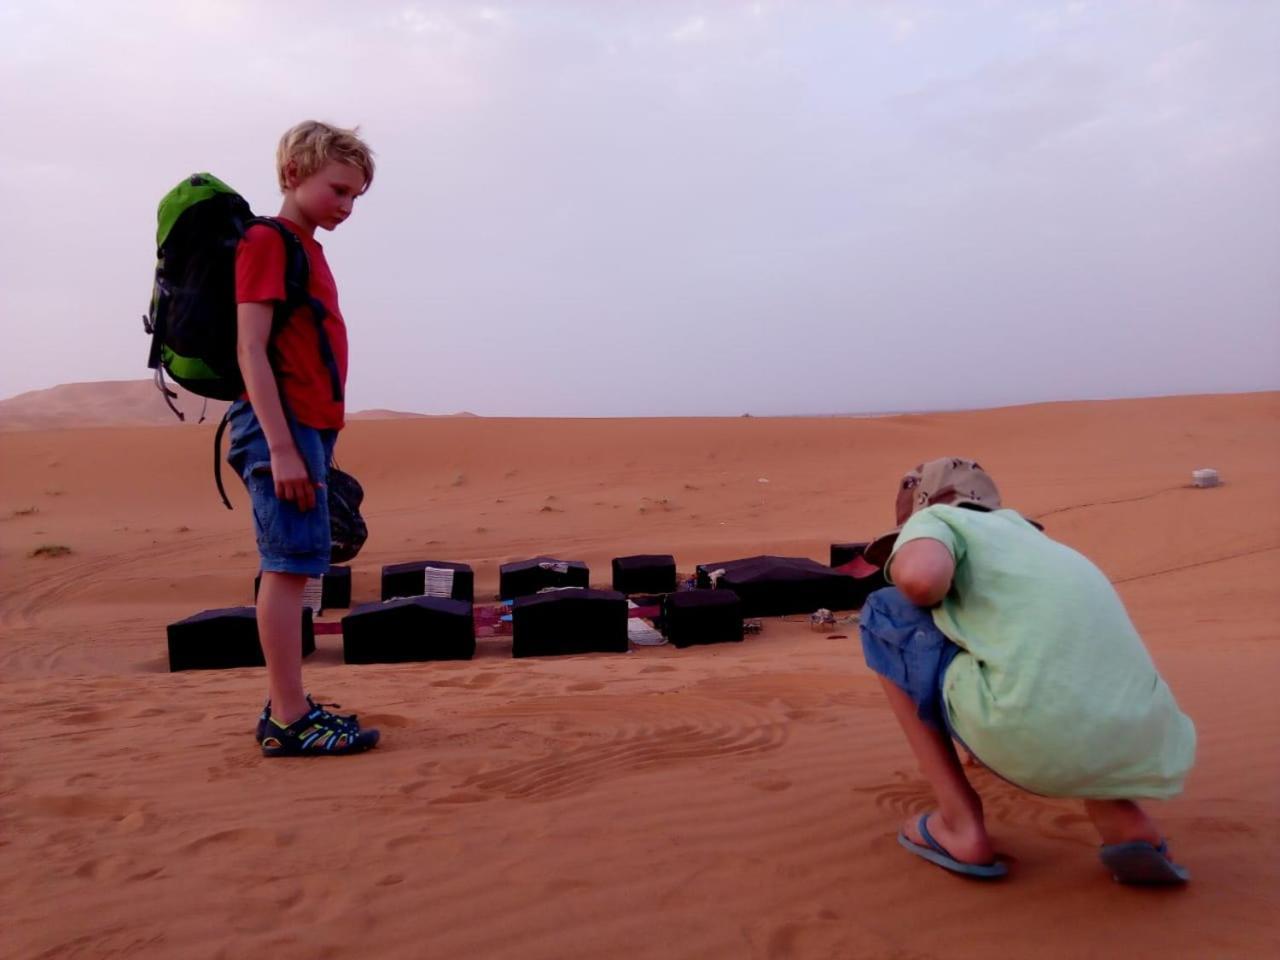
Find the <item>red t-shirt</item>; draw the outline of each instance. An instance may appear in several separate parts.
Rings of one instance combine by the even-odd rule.
[[[344,425],[344,403],[334,400],[330,373],[322,357],[312,308],[302,305],[272,336],[268,356],[289,414],[303,424],[320,429],[341,429]],[[236,260],[236,303],[267,303],[285,300],[285,251],[283,239],[270,226],[252,225],[238,245]],[[348,359],[346,328],[339,307],[336,285],[320,244],[285,218],[277,218],[300,239],[310,262],[309,291],[328,311],[323,324],[335,359],[341,384],[345,387]]]

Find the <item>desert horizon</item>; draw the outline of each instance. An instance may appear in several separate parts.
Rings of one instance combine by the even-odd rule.
[[[0,431],[96,427],[181,426],[219,420],[229,403],[206,399],[166,380],[166,387],[177,394],[174,403],[183,418],[169,408],[153,378],[139,379],[108,379],[58,384],[0,398]],[[758,414],[746,409],[737,415],[693,411],[677,415],[630,414],[620,415],[584,413],[560,416],[497,414],[481,414],[466,410],[440,412],[372,407],[348,411],[347,421],[446,417],[515,420],[725,420],[741,418],[768,419],[867,419],[1044,407],[1061,404],[1088,404],[1118,401],[1190,399],[1264,393],[1271,391],[1243,388],[1236,391],[1203,392],[1195,391],[1126,395],[1030,399],[972,406],[960,404],[906,409],[837,409]]]
[[[1176,893],[1121,889],[1104,872],[1080,804],[1022,794],[981,770],[974,775],[1011,877],[996,887],[970,884],[905,855],[894,840],[901,819],[929,804],[929,792],[858,648],[857,625],[844,612],[833,633],[813,633],[804,617],[770,618],[741,644],[514,660],[509,636],[481,636],[473,661],[345,666],[339,636],[325,632],[303,667],[309,690],[384,731],[376,751],[343,761],[266,761],[250,737],[266,681],[262,669],[168,673],[164,626],[202,609],[251,603],[256,560],[246,495],[234,482],[227,512],[212,489],[211,423],[171,430],[129,425],[1,432],[0,537],[0,713],[9,732],[0,769],[6,956],[287,956],[645,957],[988,956],[995,938],[1014,956],[1106,955],[1119,942],[1128,957],[1265,955],[1280,945],[1269,905],[1277,888],[1273,680],[1280,667],[1274,628],[1280,613],[1280,392],[1048,404],[970,412],[861,418],[530,419],[445,417],[355,421],[342,433],[337,461],[364,483],[370,539],[353,566],[353,603],[377,599],[382,565],[431,558],[472,564],[478,604],[494,597],[500,563],[542,554],[588,562],[593,584],[607,583],[611,556],[671,552],[686,575],[698,563],[769,552],[825,560],[830,543],[870,538],[892,525],[892,494],[902,470],[932,455],[974,455],[998,480],[1007,503],[1096,561],[1116,585],[1158,666],[1200,733],[1199,759],[1183,796],[1152,806],[1193,883]],[[1217,468],[1222,487],[1193,489],[1191,470]]]

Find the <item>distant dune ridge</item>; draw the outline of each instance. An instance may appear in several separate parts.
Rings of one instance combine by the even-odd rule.
[[[0,430],[22,430],[96,426],[138,426],[176,424],[180,422],[166,404],[162,395],[151,380],[70,383],[28,392],[0,401]],[[206,410],[204,400],[179,387],[173,386],[178,396],[174,403],[192,423],[200,418],[203,408],[206,419],[220,419],[228,403],[210,400]]]
[[[69,383],[24,393],[0,401],[0,430],[32,430],[108,426],[162,426],[182,423],[170,408],[152,380],[130,380]],[[190,423],[198,421],[203,413],[204,419],[218,421],[229,404],[199,397],[176,385],[169,384],[179,397],[173,402]],[[381,409],[347,413],[348,420],[387,420],[432,416],[428,414]],[[473,413],[461,412],[449,416],[474,417]]]

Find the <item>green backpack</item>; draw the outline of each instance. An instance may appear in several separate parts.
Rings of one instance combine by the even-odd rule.
[[[235,260],[238,244],[250,226],[261,223],[279,232],[285,247],[285,299],[275,306],[272,335],[301,306],[309,306],[317,328],[321,358],[329,372],[334,402],[342,401],[343,393],[337,364],[324,325],[327,308],[309,293],[310,264],[302,243],[292,231],[275,219],[254,216],[247,202],[233,189],[209,173],[194,173],[165,194],[158,207],[156,271],[149,313],[142,318],[145,331],[152,337],[148,362],[164,400],[181,421],[186,417],[173,402],[178,396],[165,382],[165,374],[192,393],[210,399],[236,401],[245,390],[237,359],[237,308],[235,288]],[[215,436],[215,480],[224,505],[232,508],[222,486],[220,448],[227,421],[225,415]]]
[[[155,372],[156,385],[179,420],[186,418],[173,402],[177,395],[164,383],[165,374],[194,394],[210,399],[235,400],[245,392],[236,354],[237,310],[235,291],[235,260],[238,243],[251,225],[262,224],[277,230],[285,245],[285,300],[276,306],[273,329],[278,329],[299,306],[310,305],[318,331],[321,356],[329,372],[335,401],[342,400],[341,381],[323,323],[327,311],[309,292],[309,262],[304,248],[294,233],[276,220],[254,216],[247,202],[233,189],[209,173],[197,173],[185,179],[166,194],[158,206],[156,273],[149,313],[143,317],[144,330],[152,337],[148,365]]]

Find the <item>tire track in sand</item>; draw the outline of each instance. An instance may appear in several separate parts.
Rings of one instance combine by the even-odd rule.
[[[487,711],[483,715],[518,721],[522,728],[544,729],[552,749],[539,756],[479,772],[458,783],[455,793],[436,799],[436,803],[463,802],[501,796],[511,799],[545,799],[580,791],[599,781],[659,766],[765,753],[780,748],[787,740],[785,719],[773,711],[691,695],[646,695],[631,697],[550,697]]]

